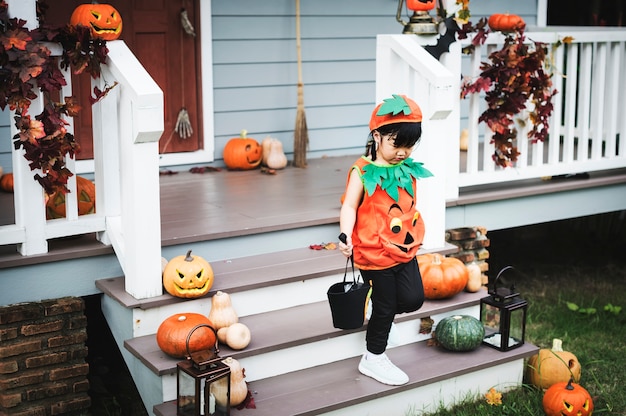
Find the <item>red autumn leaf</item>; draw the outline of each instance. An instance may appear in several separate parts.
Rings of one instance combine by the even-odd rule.
[[[32,39],[25,31],[21,30],[13,30],[5,33],[0,39],[3,47],[6,50],[13,48],[20,50],[26,50],[27,45]]]
[[[313,244],[309,246],[310,249],[317,250],[321,250],[325,247],[321,244]]]

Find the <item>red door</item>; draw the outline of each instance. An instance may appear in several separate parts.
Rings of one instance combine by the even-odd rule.
[[[160,153],[168,153],[194,151],[203,148],[201,118],[200,75],[199,7],[199,0],[111,0],[107,2],[115,7],[123,18],[123,31],[121,37],[164,92],[165,117],[164,132],[160,140]],[[78,159],[89,159],[93,157],[93,150],[91,132],[91,115],[88,97],[90,92],[89,75],[73,76],[74,95],[80,97],[80,103],[83,109],[75,120],[75,135],[81,147]],[[54,5],[45,12],[45,24],[62,25],[67,23],[75,7],[89,1],[81,0],[55,0]],[[192,132],[183,129],[175,130],[177,119],[187,114]],[[185,9],[190,24],[185,31],[181,15]],[[190,34],[193,30],[196,36]]]

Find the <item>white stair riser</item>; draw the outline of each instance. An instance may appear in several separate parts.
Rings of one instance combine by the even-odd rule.
[[[520,359],[496,366],[406,391],[372,400],[334,411],[322,414],[326,416],[379,415],[392,416],[418,415],[425,412],[432,413],[442,406],[448,408],[468,398],[480,399],[492,386],[501,393],[519,386],[522,381],[524,365],[524,360]]]
[[[322,301],[327,299],[326,293],[329,286],[343,278],[343,274],[339,275],[333,275],[307,280],[288,283],[282,285],[255,289],[230,294],[233,307],[240,317],[293,307],[305,304]],[[145,310],[137,308],[133,310],[133,325],[134,337],[155,334],[159,326],[167,317],[179,313],[198,313],[209,316],[211,306],[211,296],[197,299],[184,301],[184,311],[181,305],[177,303]]]

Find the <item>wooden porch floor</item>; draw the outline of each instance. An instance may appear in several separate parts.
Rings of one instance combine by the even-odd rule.
[[[278,230],[291,229],[315,225],[336,223],[339,217],[340,201],[344,188],[348,170],[358,155],[312,159],[308,161],[308,167],[303,169],[288,167],[273,174],[264,173],[259,169],[244,171],[230,171],[225,169],[200,173],[185,171],[160,176],[161,190],[162,246],[168,246]],[[626,182],[626,169],[603,172],[595,172],[586,180],[519,181],[513,185],[505,184],[476,187],[464,191],[457,200],[448,202],[448,206],[470,204],[480,202],[613,184]],[[112,248],[101,244],[92,234],[78,237],[50,240],[48,254],[22,257],[13,245],[0,246],[0,269],[22,265],[112,253]],[[0,192],[0,225],[14,223],[13,194]]]

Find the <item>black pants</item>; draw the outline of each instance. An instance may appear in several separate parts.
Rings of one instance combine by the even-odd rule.
[[[366,335],[366,346],[368,351],[375,354],[381,354],[386,350],[388,338],[392,323],[396,314],[416,311],[421,307],[424,301],[424,291],[421,277],[416,259],[402,264],[384,270],[360,270],[365,281],[370,281],[372,286],[371,300],[372,304],[372,313],[368,323]]]

